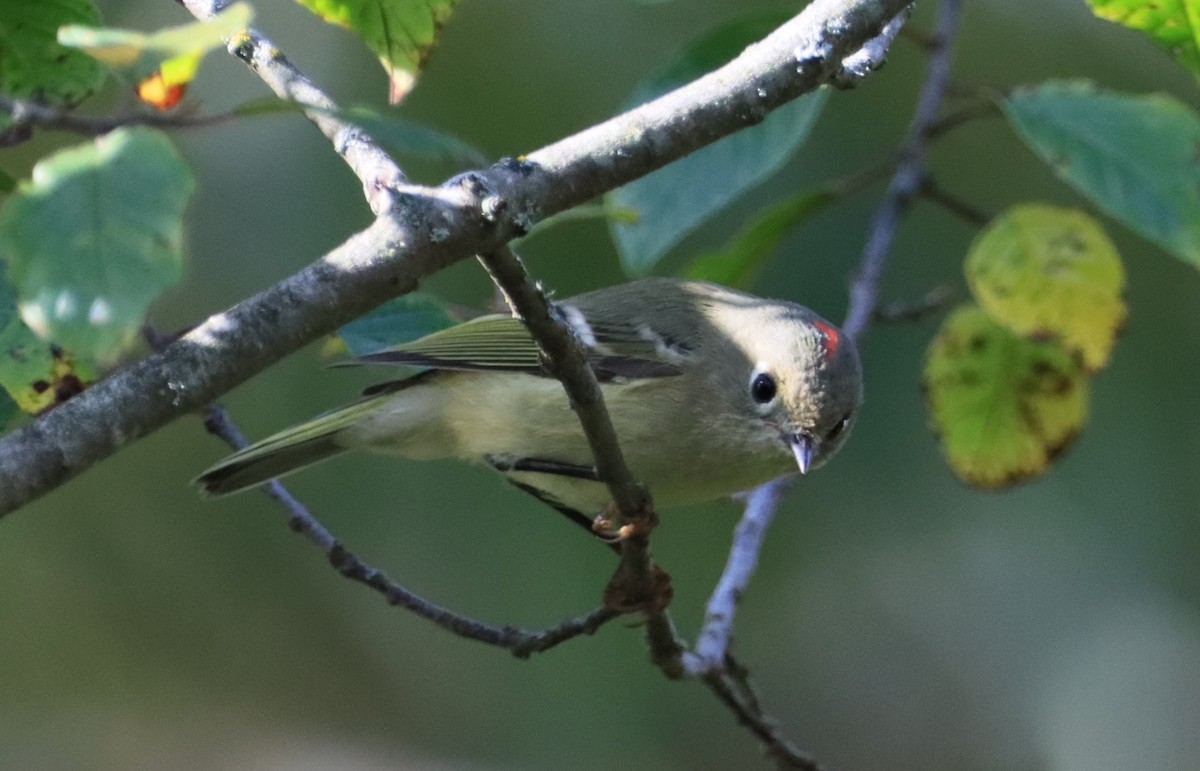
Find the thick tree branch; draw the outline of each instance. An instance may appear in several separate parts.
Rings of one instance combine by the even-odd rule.
[[[0,441],[0,513],[7,513],[51,490],[128,443],[205,404],[276,361],[389,298],[413,290],[421,278],[469,255],[492,251],[536,221],[619,186],[765,116],[771,109],[813,88],[837,72],[844,57],[861,46],[908,4],[902,0],[818,0],[792,21],[723,68],[650,103],[531,154],[524,162],[503,164],[432,189],[402,184],[394,190],[395,207],[314,264],[228,311],[210,318],[175,344],[116,374]]]

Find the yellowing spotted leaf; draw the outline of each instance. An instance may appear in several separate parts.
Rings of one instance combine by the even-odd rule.
[[[0,274],[0,386],[20,409],[28,413],[37,413],[56,405],[80,392],[93,377],[91,369],[57,346],[38,338],[20,318],[17,310],[15,289]],[[0,401],[0,416],[7,424],[5,405]]]
[[[1053,343],[1033,341],[1015,336],[994,322],[984,310],[974,305],[963,305],[948,316],[930,345],[922,378],[933,425],[951,469],[964,481],[987,488],[1012,484],[1044,472],[1055,457],[1069,445],[1085,423],[1088,399],[1086,376],[1076,358]]]
[[[1064,347],[1079,354],[1088,372],[1105,367],[1116,336],[1124,324],[1127,312],[1122,296],[1125,275],[1117,251],[1099,224],[1083,211],[1026,203],[1011,208],[991,222],[974,241],[965,264],[966,277],[977,300],[996,321],[1019,336],[1037,339],[1054,339]]]
[[[1158,0],[1154,3],[1143,0],[1087,0],[1095,15],[1144,33],[1181,63],[1196,73],[1200,73],[1200,4],[1192,0]]]

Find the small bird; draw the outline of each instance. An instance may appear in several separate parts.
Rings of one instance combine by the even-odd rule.
[[[554,308],[583,346],[601,389],[628,465],[634,477],[647,484],[659,508],[712,500],[754,487],[793,469],[805,473],[827,461],[847,438],[862,400],[862,368],[853,342],[811,310],[790,302],[764,299],[707,282],[648,277],[554,303]],[[235,493],[355,448],[415,459],[455,458],[488,464],[517,486],[587,527],[611,500],[595,472],[590,450],[561,385],[543,370],[537,345],[518,317],[489,314],[395,347],[344,362],[348,364],[413,365],[428,368],[418,374],[372,386],[358,400],[244,448],[205,471],[195,481],[208,496]]]

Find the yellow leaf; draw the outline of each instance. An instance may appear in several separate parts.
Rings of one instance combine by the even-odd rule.
[[[1118,253],[1100,225],[1085,212],[1037,204],[1023,204],[1011,208],[991,222],[973,243],[965,264],[966,277],[975,296],[993,319],[1017,335],[1034,339],[1053,339],[1080,355],[1087,370],[1093,372],[1105,366],[1118,332],[1123,328],[1127,313],[1123,298],[1124,272]]]
[[[1052,460],[1072,442],[1085,422],[1088,398],[1086,376],[1076,358],[1053,343],[1032,341],[1015,336],[995,323],[980,307],[969,304],[958,308],[943,322],[928,351],[922,380],[933,424],[950,467],[963,480],[983,487],[1001,487],[1045,472]]]

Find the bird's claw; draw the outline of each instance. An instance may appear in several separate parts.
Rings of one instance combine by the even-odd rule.
[[[622,522],[623,518],[614,504],[610,503],[606,506],[605,510],[594,518],[591,528],[594,534],[607,543],[616,544],[638,535],[648,535],[656,523],[656,519],[653,515],[645,521],[639,520]]]

